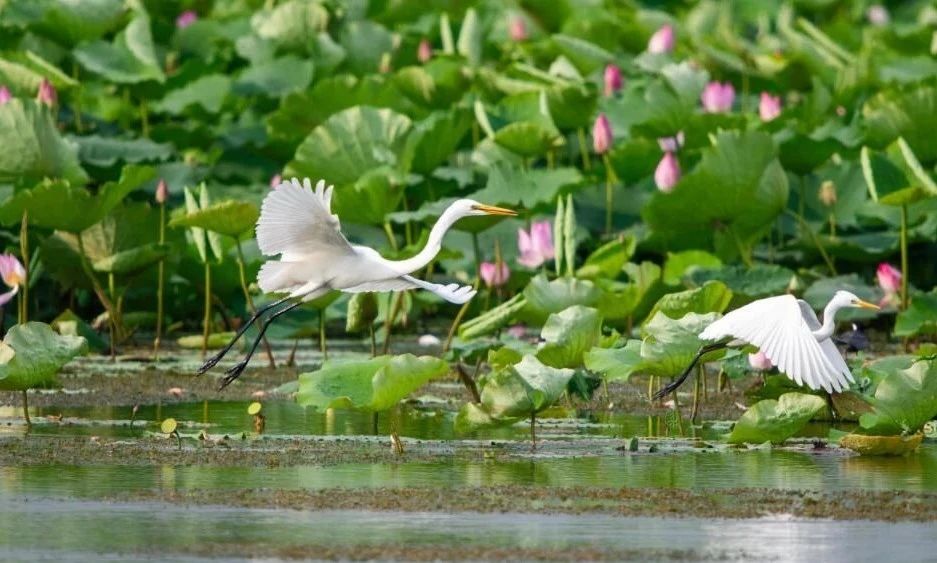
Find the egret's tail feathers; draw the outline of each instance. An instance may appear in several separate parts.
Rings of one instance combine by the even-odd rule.
[[[293,285],[290,275],[290,264],[279,261],[267,261],[261,267],[258,273],[257,279],[258,285],[264,293],[282,292],[291,290]]]

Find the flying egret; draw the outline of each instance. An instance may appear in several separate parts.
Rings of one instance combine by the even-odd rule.
[[[654,395],[658,399],[676,390],[687,378],[692,369],[705,354],[724,348],[751,345],[756,347],[783,373],[798,384],[804,384],[815,390],[822,388],[830,393],[843,391],[854,378],[831,337],[835,328],[835,315],[839,310],[849,307],[880,309],[877,305],[862,300],[850,292],[841,290],[836,292],[824,309],[822,324],[808,303],[791,295],[784,295],[757,300],[727,314],[706,327],[699,335],[700,340],[713,342],[702,347],[682,374]]]
[[[331,212],[330,206],[333,187],[320,180],[314,188],[308,178],[301,182],[296,178],[281,183],[264,198],[256,229],[258,245],[265,256],[281,255],[279,259],[267,261],[260,269],[257,279],[259,287],[266,293],[287,293],[284,297],[258,310],[223,349],[205,362],[197,372],[201,374],[214,367],[251,325],[265,313],[281,305],[285,306],[271,313],[262,323],[258,334],[244,359],[226,372],[220,388],[229,384],[243,372],[270,323],[285,312],[334,290],[350,293],[394,291],[425,289],[452,303],[462,304],[470,300],[476,292],[472,287],[455,284],[441,285],[414,278],[409,274],[426,266],[440,251],[443,237],[456,221],[464,217],[489,215],[516,216],[516,211],[482,204],[470,199],[460,199],[452,203],[442,214],[432,228],[426,245],[419,253],[408,259],[396,261],[384,259],[377,251],[367,247],[351,244],[341,232],[338,217]]]

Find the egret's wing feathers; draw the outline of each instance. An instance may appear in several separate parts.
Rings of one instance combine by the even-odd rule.
[[[401,291],[415,289],[425,289],[452,303],[463,304],[471,299],[477,292],[470,286],[460,286],[456,284],[443,285],[424,281],[408,275],[361,284],[343,291],[353,293],[368,292]]]
[[[849,368],[837,347],[832,338],[826,339],[819,343],[821,348],[832,366],[836,369],[838,373],[843,375],[848,382],[853,383],[854,379]],[[812,331],[818,330],[822,326],[818,317],[813,309],[806,301],[798,299],[797,302],[800,308],[802,317]],[[844,381],[843,386],[847,386]]]
[[[799,384],[805,384],[813,389],[823,388],[829,392],[844,390],[848,385],[846,376],[831,360],[827,353],[813,335],[794,296],[784,295],[756,301],[729,313],[706,328],[699,336],[704,340],[720,340],[730,337],[741,339],[759,348],[778,369]]]
[[[353,249],[341,232],[338,217],[332,214],[330,210],[332,187],[326,189],[325,182],[320,180],[314,190],[308,178],[302,184],[296,178],[283,182],[265,197],[256,229],[258,244],[262,254],[270,256],[282,254],[282,260],[287,262],[311,259],[326,260],[337,255],[353,255]]]

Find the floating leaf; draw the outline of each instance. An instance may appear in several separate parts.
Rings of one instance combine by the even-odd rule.
[[[374,412],[386,410],[393,407],[408,395],[432,379],[448,374],[448,363],[435,357],[407,354],[397,356],[381,356],[366,360],[335,361],[327,362],[317,371],[301,374],[299,378],[299,391],[296,399],[300,405],[313,407],[324,410],[330,408],[353,409]]]
[[[56,385],[57,381],[56,375],[62,367],[78,355],[87,351],[87,341],[81,336],[66,336],[55,333],[46,323],[28,322],[14,326],[6,333],[0,346],[0,390],[13,391]]]
[[[818,396],[800,393],[785,393],[777,400],[772,399],[760,401],[748,409],[736,423],[728,439],[729,443],[749,443],[758,444],[766,442],[781,443],[794,435],[815,416],[826,408],[826,402]]]

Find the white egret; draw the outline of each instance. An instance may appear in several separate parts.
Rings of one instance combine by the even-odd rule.
[[[843,391],[854,378],[832,339],[835,327],[835,315],[839,310],[849,307],[880,309],[877,305],[862,300],[850,292],[841,290],[836,292],[824,309],[822,326],[810,304],[789,294],[757,300],[727,314],[706,327],[698,336],[701,340],[714,342],[703,346],[683,373],[675,380],[660,390],[654,398],[660,398],[674,391],[685,381],[700,358],[710,352],[724,348],[748,345],[757,347],[779,371],[800,385],[805,384],[812,389],[823,389],[830,393]]]
[[[461,199],[454,202],[444,211],[432,228],[426,245],[418,254],[408,259],[396,261],[384,259],[377,251],[367,247],[351,244],[341,232],[338,216],[332,214],[330,206],[333,187],[320,180],[314,188],[308,178],[301,182],[296,178],[282,182],[265,197],[256,229],[258,245],[265,256],[281,255],[279,259],[265,262],[258,273],[258,286],[266,293],[287,293],[284,297],[258,310],[240,329],[228,345],[204,363],[198,371],[200,375],[215,366],[247,329],[265,313],[281,305],[287,305],[271,314],[262,323],[258,334],[244,359],[227,371],[220,387],[225,387],[243,372],[267,328],[274,319],[303,303],[335,290],[351,293],[425,289],[452,303],[463,304],[477,293],[471,286],[441,285],[414,278],[410,274],[426,266],[440,251],[443,237],[456,221],[464,217],[489,215],[516,216],[516,211],[482,204],[470,199]]]

